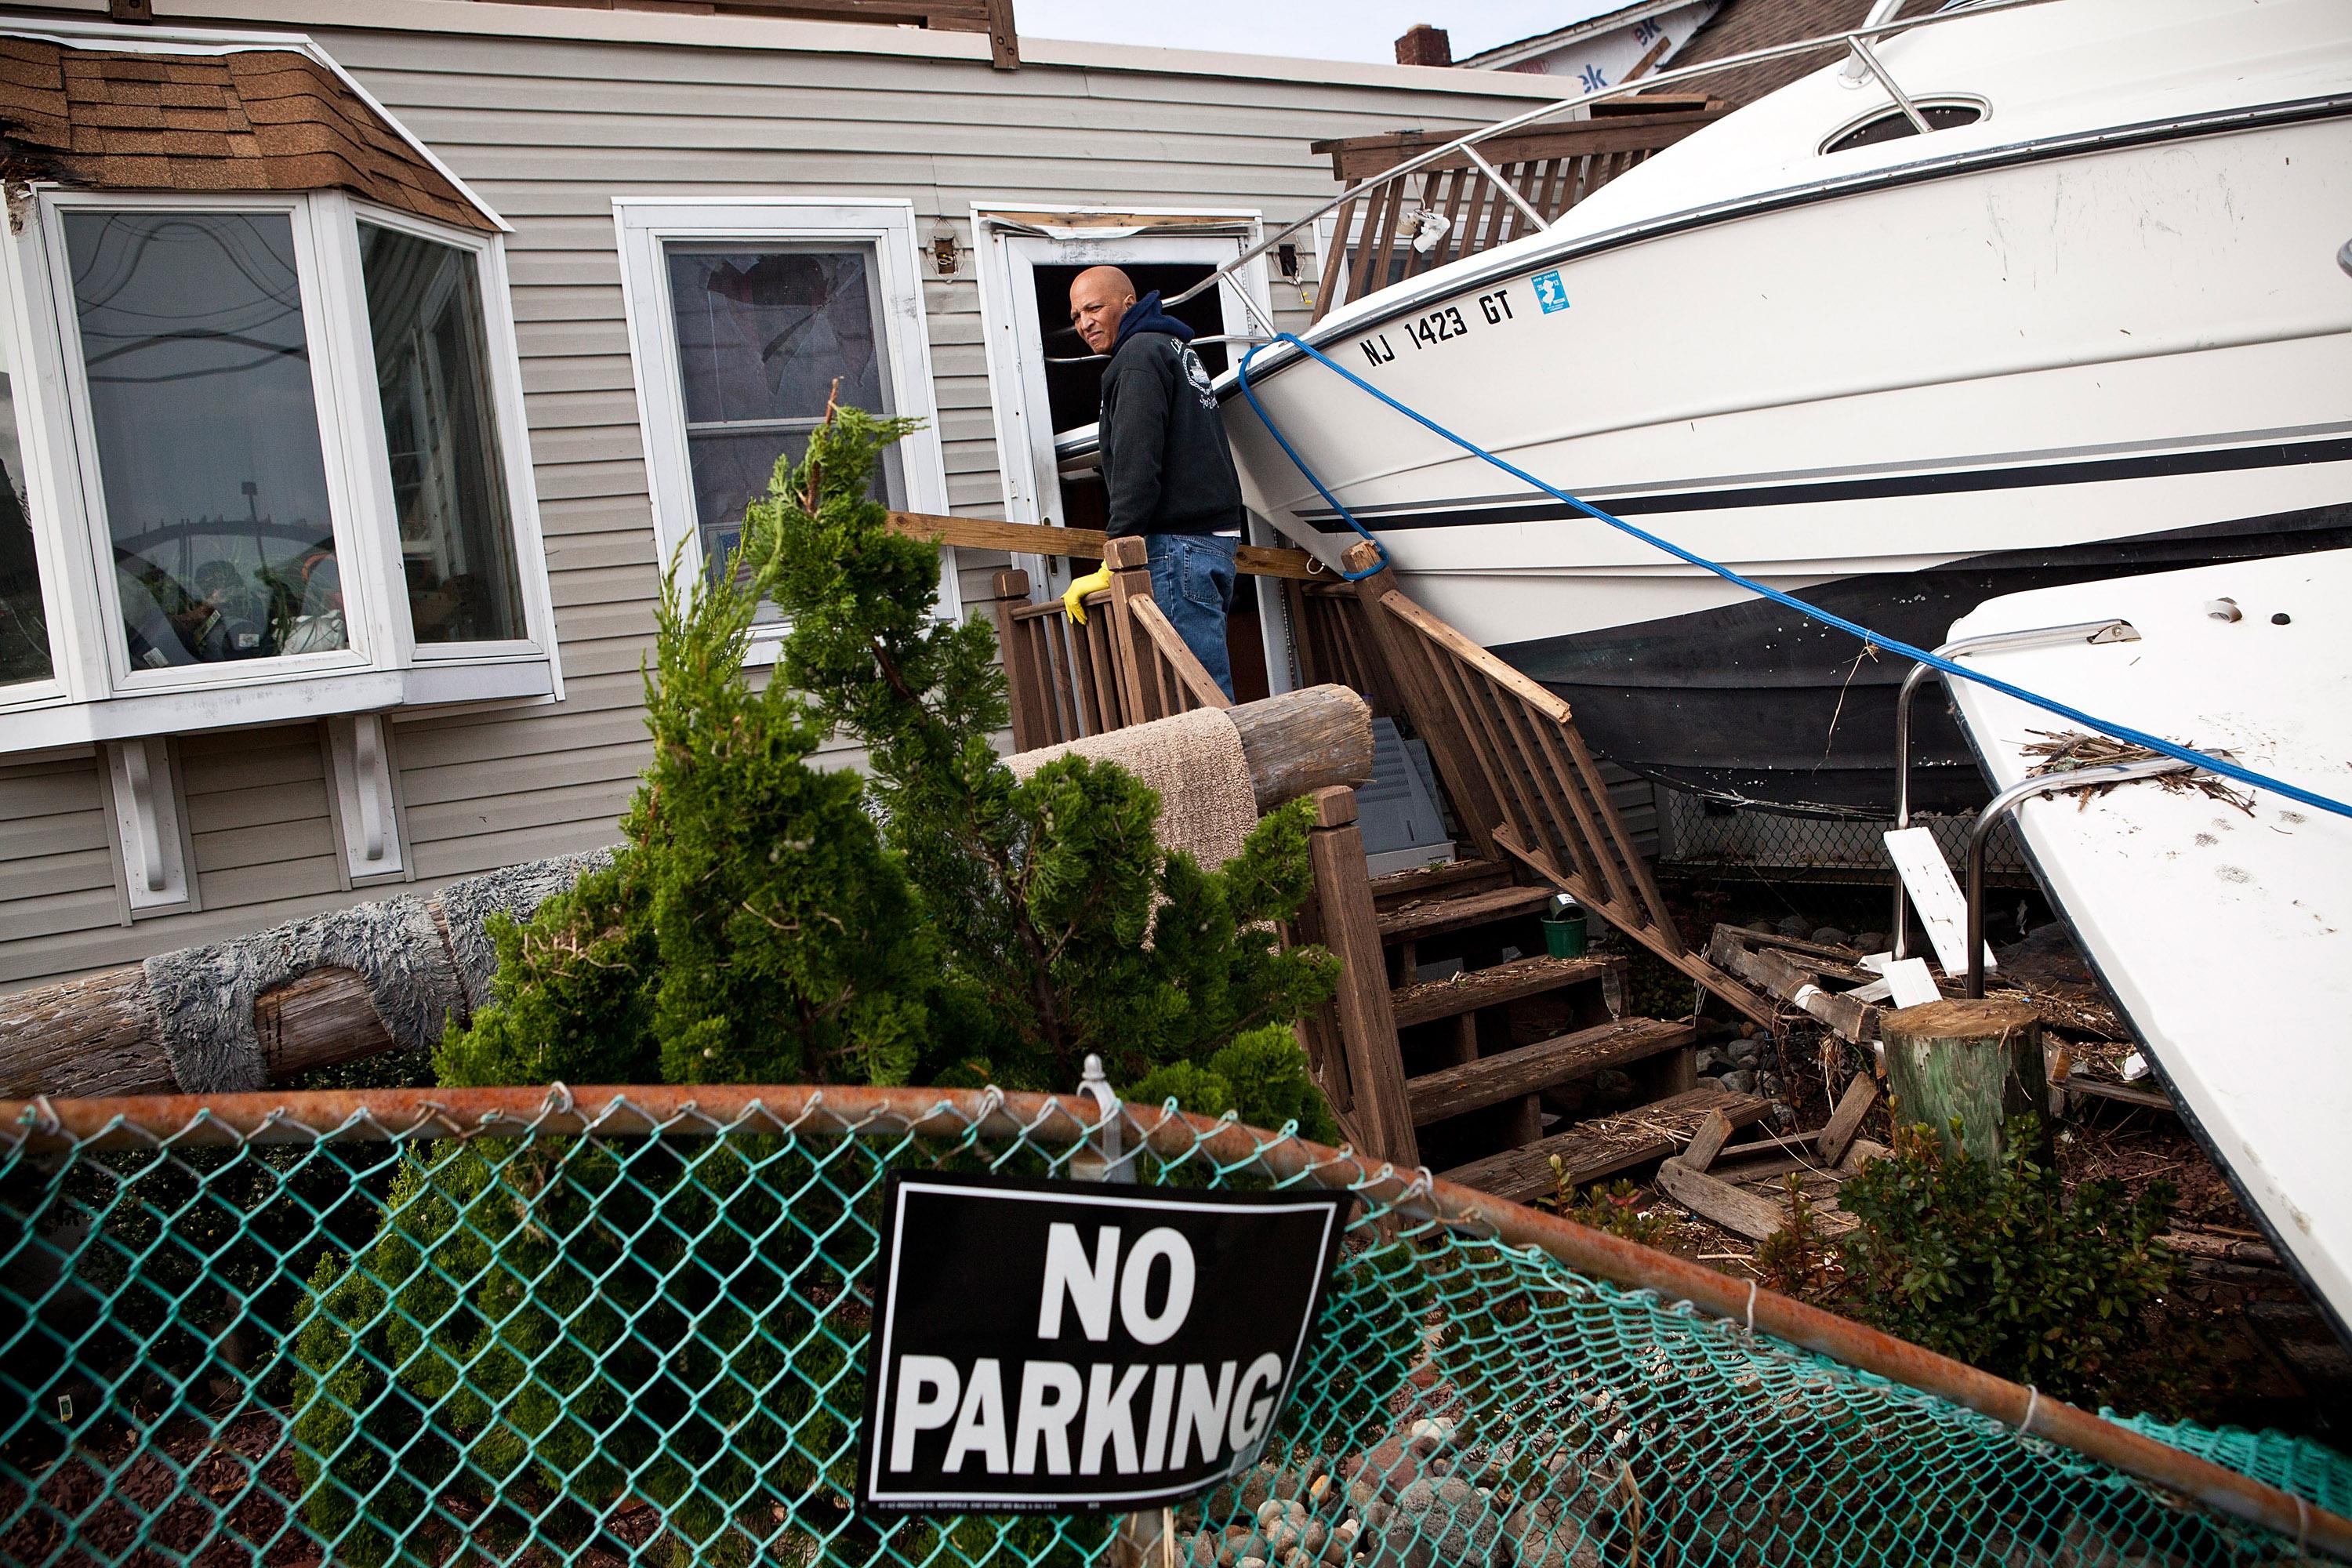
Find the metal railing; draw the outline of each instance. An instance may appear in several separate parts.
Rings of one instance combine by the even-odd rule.
[[[1754,64],[1824,50],[1840,49],[1882,79],[1893,97],[1891,107],[1906,108],[1906,98],[1868,50],[1872,41],[1990,11],[2042,3],[2046,0],[1982,0],[1965,8],[1908,18],[1870,20],[1860,27],[1748,51],[1695,65],[1660,70],[1619,84],[1559,100],[1465,133],[1408,158],[1350,186],[1247,247],[1200,282],[1166,301],[1172,308],[1210,289],[1225,285],[1240,269],[1311,228],[1318,220],[1349,204],[1366,199],[1440,161],[1469,153],[1475,147],[1591,105]],[[1509,184],[1482,159],[1486,180],[1509,193]],[[1234,284],[1234,293],[1247,302],[1249,291]],[[1919,130],[1928,129],[1910,108]]]

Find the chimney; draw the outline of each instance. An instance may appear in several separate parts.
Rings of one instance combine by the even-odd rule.
[[[1414,26],[1394,42],[1396,63],[1415,66],[1449,67],[1453,64],[1449,36],[1445,29],[1421,24]]]

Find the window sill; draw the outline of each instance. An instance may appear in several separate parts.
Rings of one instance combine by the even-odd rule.
[[[129,694],[79,703],[58,698],[0,706],[0,760],[47,748],[327,718],[334,715],[549,697],[555,691],[551,660],[535,653],[527,657],[422,665],[404,670],[355,670],[213,687],[205,689]]]

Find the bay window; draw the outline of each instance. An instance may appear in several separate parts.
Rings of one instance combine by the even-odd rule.
[[[340,190],[243,197],[50,190],[5,250],[0,451],[0,752],[444,702],[541,698],[557,693],[551,624],[498,237],[381,209]]]

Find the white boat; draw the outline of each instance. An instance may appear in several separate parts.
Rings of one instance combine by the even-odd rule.
[[[2352,6],[2344,0],[2056,0],[1960,13],[1876,43],[1886,77],[1937,130],[1840,147],[1911,123],[1879,77],[1832,65],[1693,134],[1586,198],[1548,229],[1341,305],[1306,337],[1376,387],[1547,480],[1756,578],[1923,646],[1968,607],[2012,588],[2352,544]],[[1747,797],[1884,809],[1892,803],[1891,710],[1900,662],[1863,657],[1855,643],[1580,515],[1415,426],[1284,343],[1257,353],[1251,381],[1268,415],[1343,504],[1382,540],[1409,593],[1570,700],[1597,749],[1654,777]],[[1349,535],[1226,377],[1227,423],[1252,509],[1282,532],[1334,561]],[[1960,742],[1940,713],[1922,716],[1914,806],[1954,810],[1984,798]]]
[[[2340,1337],[2352,1316],[2352,820],[2257,787],[2243,811],[2199,791],[2144,779],[2089,798],[2065,795],[2021,804],[2014,820],[2038,879],[2128,1020],[2158,1077],[2279,1251],[2328,1311]],[[1969,654],[1962,662],[2026,689],[2335,799],[2352,799],[2352,551],[2338,551],[2038,589],[1990,601],[1949,628],[1953,639],[2124,619],[2137,639],[2061,642]],[[2019,784],[2040,760],[2026,748],[2067,722],[1969,681],[1949,682],[1969,740],[1997,788]]]

